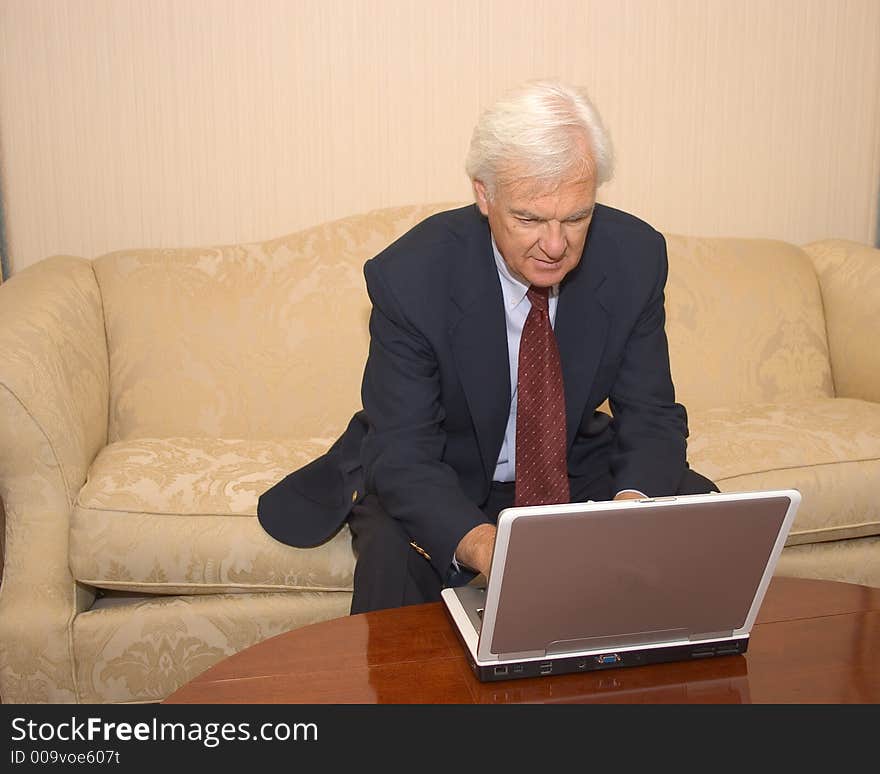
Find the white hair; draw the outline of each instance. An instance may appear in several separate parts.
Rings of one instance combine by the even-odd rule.
[[[554,81],[542,80],[529,82],[508,93],[482,113],[474,129],[464,168],[472,181],[480,180],[486,187],[491,198],[502,175],[513,174],[540,182],[560,182],[573,174],[592,173],[598,186],[611,179],[613,172],[613,152],[610,139],[598,112],[583,89]],[[585,156],[583,147],[584,138],[589,146]]]

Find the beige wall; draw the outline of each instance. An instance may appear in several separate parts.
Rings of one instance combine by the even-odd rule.
[[[503,89],[527,78],[556,75],[588,85],[611,130],[619,158],[617,178],[601,192],[601,199],[639,214],[663,230],[690,234],[767,236],[802,242],[832,235],[873,242],[880,175],[880,2],[876,0],[339,0],[0,0],[0,143],[9,245],[14,271],[57,251],[89,256],[124,247],[214,244],[271,238],[329,218],[393,204],[470,198],[462,161],[476,113]]]

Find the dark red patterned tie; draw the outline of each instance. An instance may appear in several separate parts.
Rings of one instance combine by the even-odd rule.
[[[519,506],[570,502],[566,460],[566,439],[565,404],[561,365],[556,339],[549,318],[549,289],[532,286],[528,292],[531,308],[524,325],[520,344],[518,364],[518,399],[516,423],[516,467],[515,504]]]

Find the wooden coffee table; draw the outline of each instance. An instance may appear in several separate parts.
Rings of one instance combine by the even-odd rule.
[[[880,703],[880,588],[817,580],[773,578],[752,634],[747,655],[482,684],[473,677],[455,632],[441,602],[340,618],[296,629],[257,644],[216,664],[168,697],[165,703],[264,704],[286,703],[307,704],[390,704],[581,703],[834,703]]]

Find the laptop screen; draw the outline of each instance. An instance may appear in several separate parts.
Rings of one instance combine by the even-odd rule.
[[[590,504],[573,513],[571,506],[510,509],[499,519],[499,539],[503,520],[510,522],[500,576],[492,569],[487,598],[497,586],[497,606],[492,621],[490,649],[494,655],[541,651],[556,653],[611,646],[728,636],[745,624],[791,504],[790,497],[777,493],[765,498],[727,496],[680,498],[681,502],[660,501]]]

